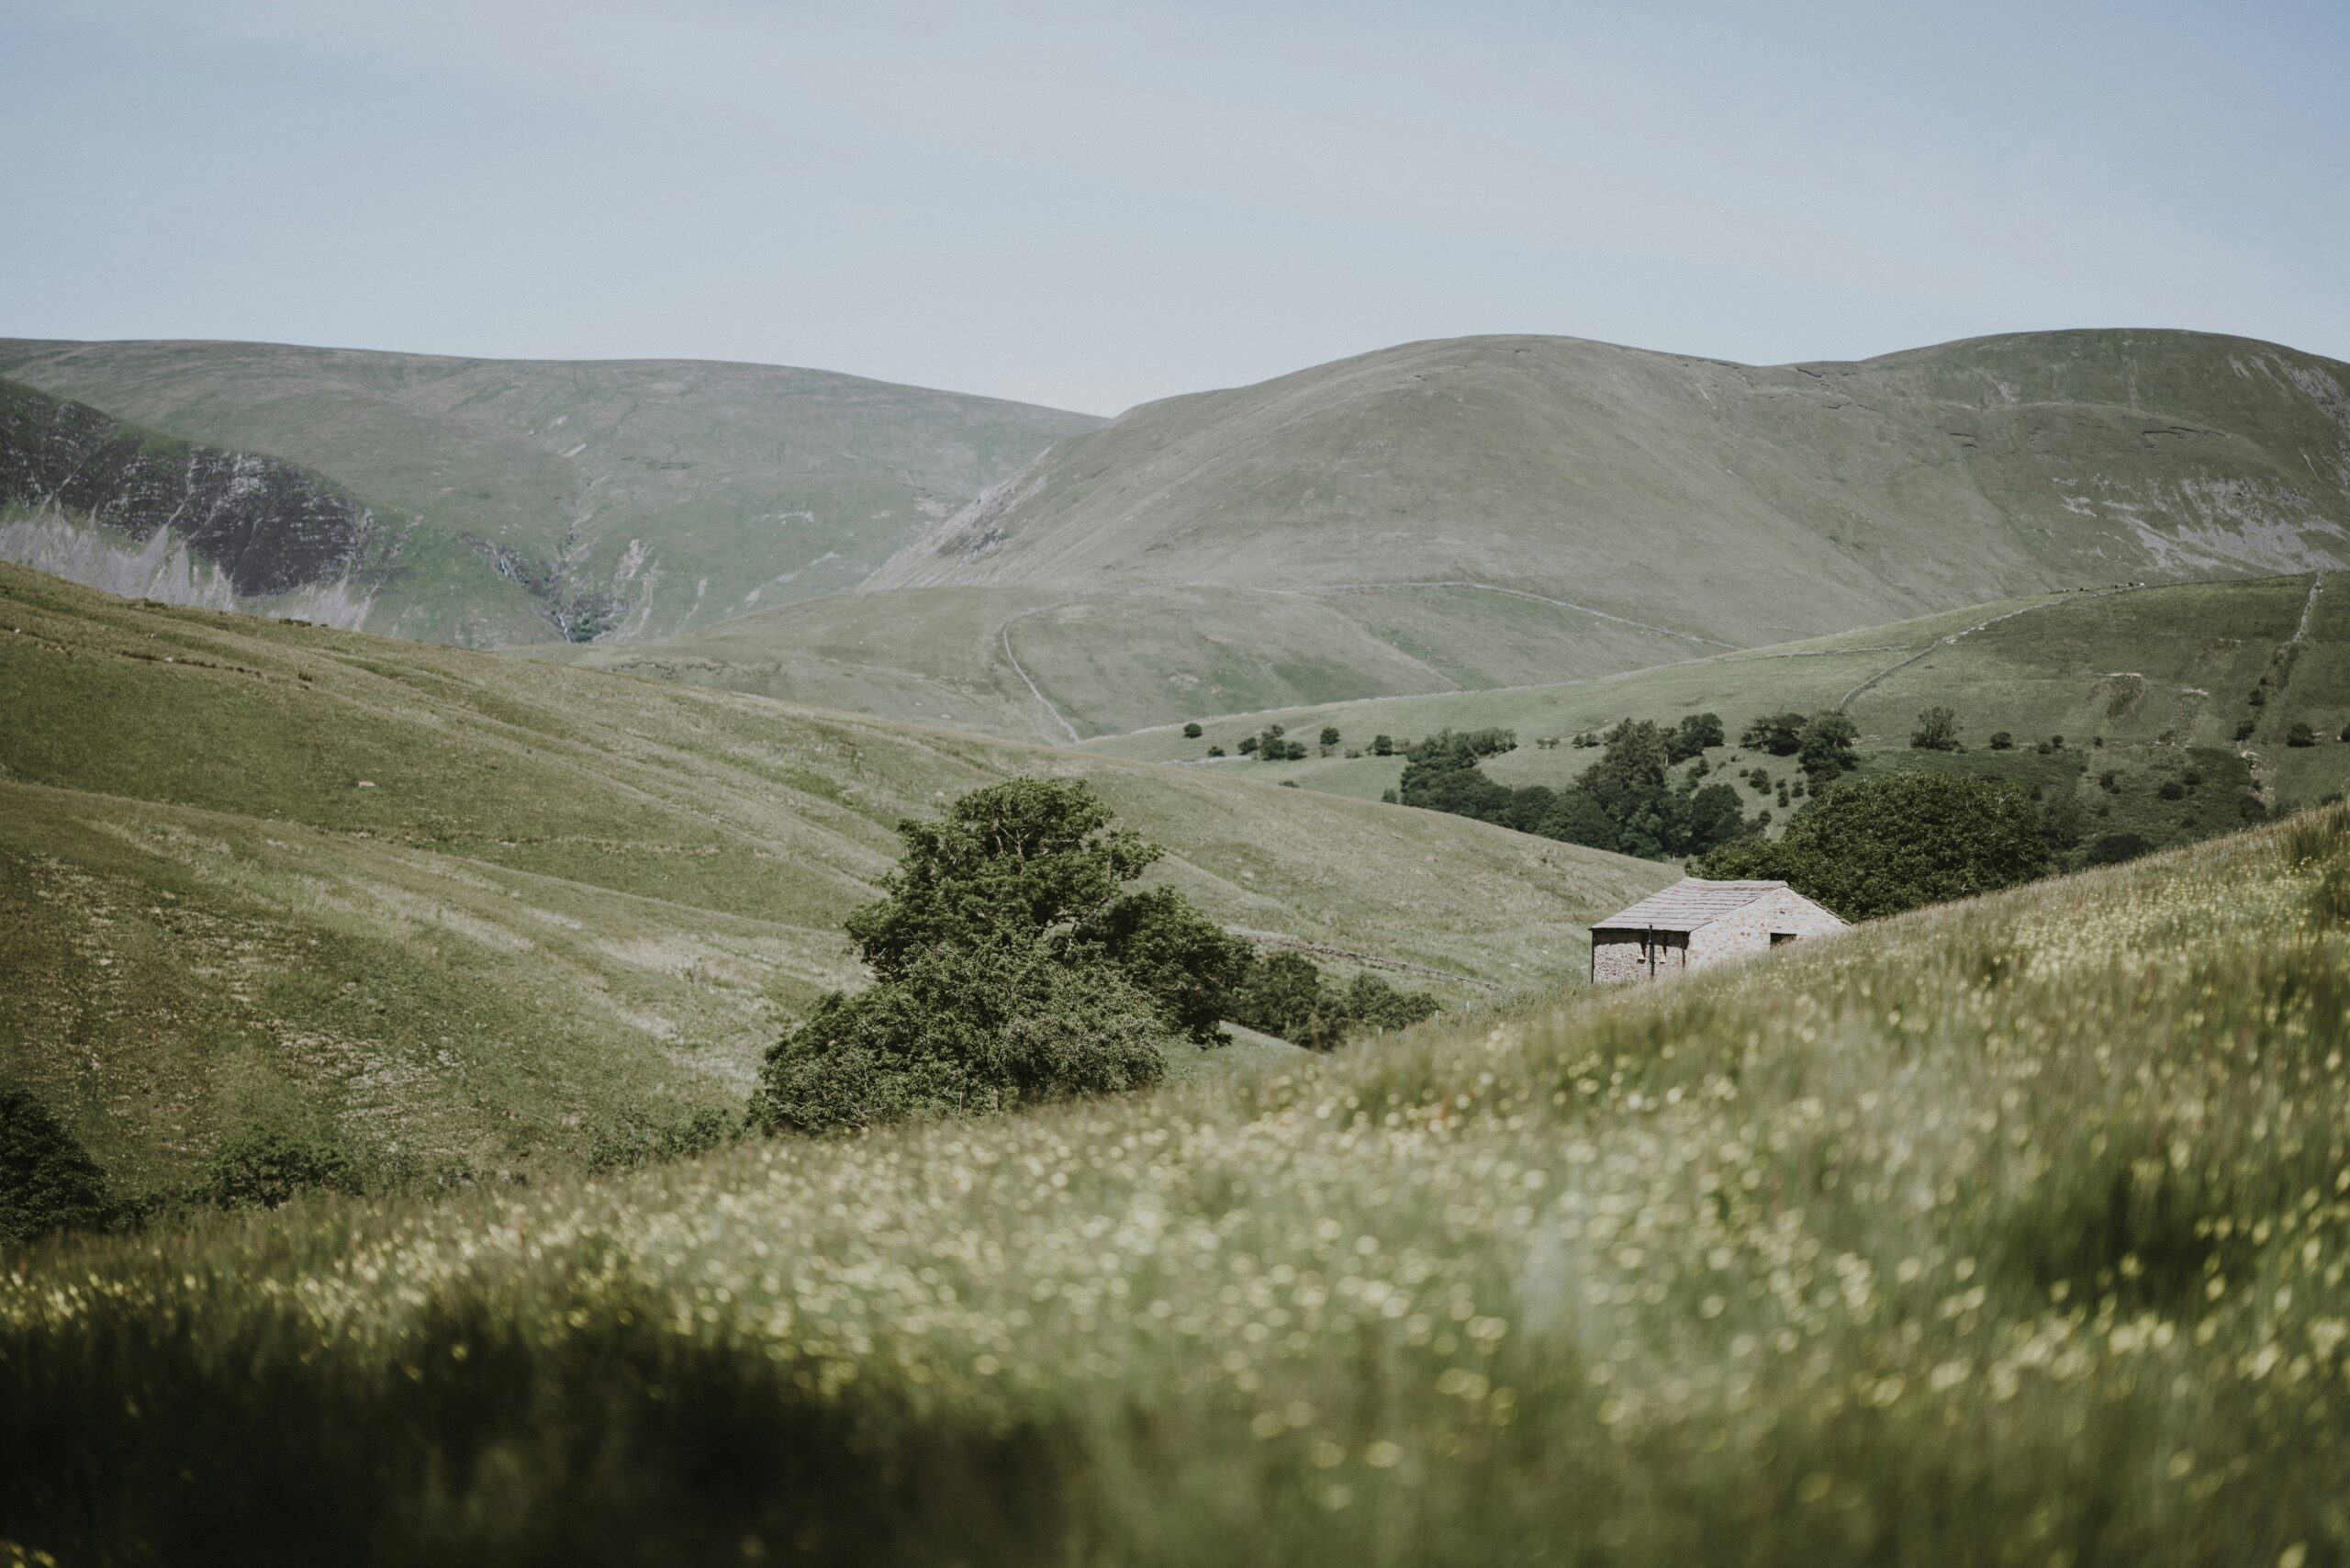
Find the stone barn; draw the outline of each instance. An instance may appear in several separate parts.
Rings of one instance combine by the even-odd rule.
[[[1792,941],[1830,935],[1847,929],[1848,923],[1779,880],[1718,881],[1686,879],[1593,925],[1591,977],[1595,984],[1653,978],[1769,949]]]

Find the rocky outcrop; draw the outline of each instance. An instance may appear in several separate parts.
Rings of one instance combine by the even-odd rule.
[[[387,565],[391,541],[369,510],[313,473],[274,458],[193,445],[12,382],[0,381],[0,555],[116,591],[137,591],[189,602],[224,604],[296,597],[350,604]]]

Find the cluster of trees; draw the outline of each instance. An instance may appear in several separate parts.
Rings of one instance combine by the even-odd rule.
[[[1758,717],[1741,734],[1740,745],[1774,756],[1794,757],[1813,792],[1858,767],[1857,726],[1842,712],[1829,711],[1808,715],[1789,711]]]
[[[1516,736],[1508,730],[1439,733],[1413,745],[1393,798],[1404,804],[1464,815],[1553,839],[1653,858],[1701,853],[1756,830],[1743,818],[1736,789],[1722,783],[1704,784],[1697,770],[1673,778],[1672,768],[1725,740],[1718,714],[1690,714],[1671,729],[1647,721],[1623,721],[1600,739],[1601,756],[1563,790],[1535,784],[1513,790],[1484,776],[1479,764],[1482,757],[1513,749]]]
[[[1310,963],[1290,954],[1262,960],[1168,887],[1135,891],[1126,887],[1164,852],[1113,821],[1084,782],[1018,778],[962,796],[940,822],[901,823],[904,852],[882,900],[851,914],[845,927],[875,981],[856,993],[834,992],[767,1053],[751,1104],[752,1126],[814,1134],[1145,1086],[1164,1077],[1169,1049],[1221,1044],[1220,1019],[1232,1016],[1315,1046],[1435,1010],[1432,999],[1404,996],[1378,982],[1331,992]]]
[[[1777,879],[1849,919],[1863,919],[2013,886],[2046,874],[2052,868],[2051,847],[2042,832],[2041,814],[2028,797],[2009,786],[1961,774],[1906,772],[1831,784],[1792,819],[1779,840],[1748,836],[1719,847],[1692,864],[1693,874],[1712,879]]]
[[[1270,723],[1261,732],[1240,741],[1237,749],[1241,756],[1253,756],[1264,761],[1304,760],[1308,753],[1304,743],[1288,739],[1285,727],[1278,723]]]

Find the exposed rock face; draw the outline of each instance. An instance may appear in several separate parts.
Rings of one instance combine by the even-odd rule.
[[[115,419],[97,409],[0,380],[0,555],[106,589],[220,606],[298,594],[352,608],[355,582],[382,575],[392,541],[368,510],[306,470],[270,457],[192,445]]]

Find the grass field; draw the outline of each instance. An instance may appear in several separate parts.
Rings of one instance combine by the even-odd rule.
[[[1864,770],[1934,766],[1982,772],[2028,789],[2076,790],[2098,832],[2140,831],[2157,844],[2203,837],[2236,825],[2235,793],[2249,781],[2273,804],[2309,803],[2350,783],[2350,750],[2338,738],[2350,721],[2350,586],[2330,574],[2014,599],[1819,640],[1731,654],[1578,683],[1283,709],[1210,719],[1196,741],[1169,725],[1087,744],[1102,754],[1176,762],[1370,799],[1396,785],[1402,758],[1347,757],[1383,732],[1394,738],[1497,725],[1517,731],[1520,748],[1486,765],[1489,775],[1507,784],[1564,785],[1597,754],[1565,745],[1545,749],[1535,742],[1602,730],[1626,717],[1671,723],[1688,711],[1718,711],[1733,742],[1706,754],[1712,767],[1765,767],[1774,784],[1800,778],[1792,759],[1758,755],[1733,743],[1745,723],[1764,712],[1843,708],[1857,722]],[[1311,743],[1326,724],[1343,736],[1336,754],[1298,762],[1204,761],[1211,745],[1227,751],[1273,722]],[[1920,710],[1939,704],[1959,714],[1963,754],[1926,753],[1908,745]],[[2194,769],[2206,780],[2188,801],[2163,801],[2160,788]],[[2320,743],[2301,748],[2285,744],[2294,723],[2309,723]],[[1999,730],[2015,737],[2015,750],[1993,752],[1986,743]],[[2034,746],[2061,734],[2067,749],[2050,756]],[[1749,793],[1749,813],[1776,797]],[[2114,790],[2099,783],[2108,769],[2118,773]]]
[[[2165,857],[1909,916],[1664,987],[1509,1010],[1260,1073],[1034,1114],[822,1143],[767,1142],[631,1178],[393,1205],[320,1200],[271,1216],[39,1251],[0,1278],[0,1536],[66,1561],[700,1563],[764,1559],[822,1562],[1394,1564],[2337,1564],[2350,1546],[2350,812],[2339,808]]]
[[[340,1142],[383,1183],[543,1176],[626,1148],[701,1109],[740,1109],[759,1052],[822,990],[856,981],[839,920],[875,895],[899,848],[892,825],[970,789],[1024,771],[1087,776],[1125,821],[1170,848],[1160,874],[1230,925],[1456,975],[1416,977],[1454,1004],[1583,973],[1585,923],[1666,881],[1667,869],[1451,821],[1315,794],[800,709],[740,696],[229,614],[142,606],[0,566],[0,1076],[38,1092],[131,1193],[170,1189],[240,1127],[274,1125]]]

